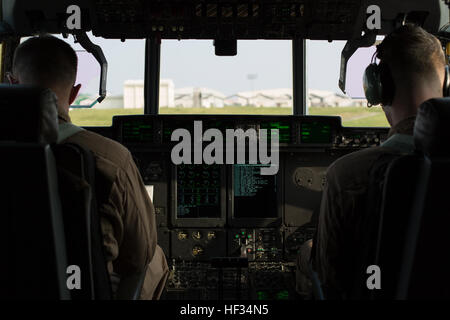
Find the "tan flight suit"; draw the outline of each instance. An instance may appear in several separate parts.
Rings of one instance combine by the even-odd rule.
[[[363,238],[363,233],[368,231],[360,227],[364,222],[364,212],[366,212],[368,188],[369,184],[369,173],[372,167],[384,159],[387,154],[403,154],[412,153],[414,149],[413,138],[413,132],[415,117],[410,117],[400,122],[390,130],[388,139],[379,147],[369,148],[346,155],[337,160],[328,168],[326,177],[327,181],[323,193],[319,218],[316,242],[313,244],[315,253],[311,260],[313,269],[317,272],[326,298],[345,299],[352,289],[354,276],[353,268],[356,264],[356,254],[360,248],[359,239]],[[307,265],[311,252],[311,243],[302,246],[297,262],[298,269],[297,276],[297,290],[307,295],[310,286],[305,279],[307,273]]]
[[[138,170],[128,149],[117,142],[87,130],[82,130],[62,141],[62,143],[73,143],[93,152],[97,168],[105,178],[105,182],[97,181],[95,183],[104,183],[107,190],[106,201],[98,206],[100,216],[103,241],[106,251],[109,272],[112,276],[113,288],[117,278],[121,275],[130,275],[143,272],[145,266],[148,266],[141,294],[141,299],[159,299],[168,276],[168,268],[166,259],[163,251],[157,244],[157,235],[154,208]],[[70,122],[70,117],[60,115],[60,119]],[[97,189],[102,190],[102,186],[97,186]]]

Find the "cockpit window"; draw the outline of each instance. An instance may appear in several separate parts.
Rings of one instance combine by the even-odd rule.
[[[213,40],[162,40],[159,101],[159,114],[260,114],[293,115],[292,40],[238,40],[237,56],[215,56]],[[66,39],[59,37],[70,43],[77,53],[79,60],[77,83],[82,85],[80,92],[69,113],[73,123],[82,126],[111,126],[113,115],[144,114],[144,86],[145,40],[128,40],[124,42],[114,39],[97,38],[89,34],[90,39],[102,48],[108,61],[107,96],[103,102],[95,104],[92,108],[84,108],[98,99],[100,67],[94,57],[73,40],[72,36]],[[306,40],[307,115],[337,115],[342,117],[343,126],[368,127],[387,127],[388,123],[380,107],[367,108],[362,87],[362,77],[364,69],[371,61],[375,48],[360,48],[349,61],[347,72],[346,95],[338,87],[342,51],[346,41],[326,41]]]
[[[159,110],[161,114],[268,114],[292,115],[293,110],[292,73],[292,42],[287,40],[238,40],[237,56],[215,56],[213,40],[163,40],[161,50],[161,70]]]
[[[375,46],[368,48],[362,48],[358,49],[348,62],[346,82],[346,95],[342,92],[338,85],[340,72],[341,60],[341,52],[345,45],[346,41],[334,41],[330,43],[326,41],[315,41],[307,40],[307,82],[308,86],[307,113],[310,115],[334,115],[341,116],[343,125],[353,127],[388,127],[388,123],[384,114],[380,106],[367,107],[367,102],[364,96],[363,85],[362,81],[365,68],[371,63],[372,57],[376,50]]]

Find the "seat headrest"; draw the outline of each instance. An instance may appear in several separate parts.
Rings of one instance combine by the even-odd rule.
[[[450,147],[449,143],[450,139],[450,98],[437,98],[435,99],[431,99],[425,102],[420,106],[415,123],[414,132],[414,141],[417,150],[429,156],[450,156]]]
[[[57,103],[56,95],[50,89],[21,85],[0,85],[0,141],[10,141],[48,144],[57,142],[58,130]]]

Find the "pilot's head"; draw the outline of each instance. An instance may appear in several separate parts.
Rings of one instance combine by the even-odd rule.
[[[377,49],[377,56],[380,60],[381,78],[383,85],[384,101],[382,105],[390,124],[394,125],[406,118],[415,115],[419,106],[428,99],[442,97],[446,61],[442,46],[439,40],[434,36],[418,26],[409,24],[399,28],[387,36]]]
[[[78,59],[76,53],[69,44],[55,37],[48,35],[30,38],[19,45],[15,52],[13,62],[12,74],[8,75],[10,82],[22,84],[35,85],[51,89],[56,95],[58,99],[58,112],[61,117],[67,119],[69,106],[73,103],[79,91],[81,85],[75,85]]]

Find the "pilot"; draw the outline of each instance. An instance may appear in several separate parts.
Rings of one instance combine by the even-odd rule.
[[[59,143],[73,143],[91,151],[95,157],[97,169],[104,176],[106,185],[97,186],[98,190],[108,190],[108,194],[104,197],[105,201],[99,205],[100,218],[107,263],[114,292],[121,277],[142,273],[148,265],[141,293],[141,299],[159,299],[168,276],[168,268],[165,256],[162,250],[157,244],[157,238],[154,208],[138,170],[129,151],[122,145],[110,139],[73,125],[69,116],[69,107],[74,101],[82,85],[75,85],[77,70],[77,55],[69,44],[53,36],[45,35],[31,38],[19,45],[14,54],[12,73],[7,75],[11,84],[35,85],[49,88],[56,94],[59,123]]]
[[[368,198],[369,174],[374,167],[390,161],[389,155],[412,153],[414,151],[413,132],[415,117],[419,107],[427,99],[443,97],[443,85],[446,73],[446,61],[442,45],[438,39],[420,27],[408,24],[397,29],[385,38],[383,42],[378,46],[376,55],[379,60],[380,78],[383,90],[381,101],[382,108],[391,127],[386,141],[379,147],[370,148],[349,154],[335,161],[327,170],[327,182],[323,193],[316,237],[302,246],[297,262],[298,268],[297,284],[299,292],[308,293],[310,283],[304,280],[310,271],[309,266],[315,271],[322,285],[323,292],[326,298],[336,299],[359,298],[354,296],[354,280],[364,234],[369,232],[365,215]]]

